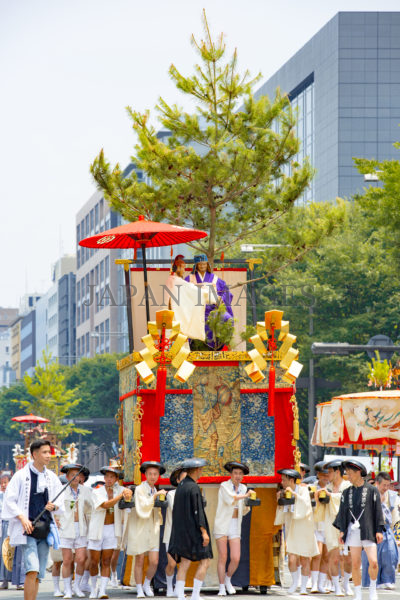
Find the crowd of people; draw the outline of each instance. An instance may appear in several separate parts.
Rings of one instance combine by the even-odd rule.
[[[198,562],[193,581],[191,599],[197,600],[213,553],[210,537],[214,537],[217,550],[218,596],[236,594],[231,579],[240,562],[242,517],[249,512],[251,491],[243,483],[244,476],[250,474],[247,465],[233,461],[224,465],[231,477],[219,485],[217,508],[211,534],[205,508],[205,500],[197,483],[207,462],[200,458],[185,459],[170,473],[170,491],[155,487],[166,468],[158,461],[146,461],[140,466],[144,481],[136,487],[120,485],[121,471],[112,465],[100,469],[105,479],[88,486],[89,469],[77,464],[64,465],[62,470],[69,485],[63,489],[60,478],[47,468],[51,457],[50,442],[36,439],[30,446],[32,461],[9,479],[2,481],[2,537],[9,536],[10,545],[16,548],[14,563],[19,561],[18,571],[24,575],[24,596],[26,600],[35,600],[40,582],[44,577],[50,551],[53,563],[52,570],[55,597],[108,598],[107,586],[117,587],[117,565],[121,549],[134,558],[133,574],[138,598],[154,597],[152,584],[159,562],[160,543],[164,544],[168,559],[165,570],[166,596],[183,600],[187,573],[191,562]],[[392,527],[399,521],[400,499],[387,473],[379,473],[372,485],[366,482],[367,474],[362,462],[334,460],[315,464],[315,476],[309,477],[307,465],[302,465],[301,473],[291,468],[280,470],[282,484],[278,496],[275,524],[282,525],[292,583],[287,593],[295,593],[300,586],[300,594],[334,592],[336,596],[354,595],[349,583],[352,578],[356,600],[361,600],[361,585],[369,587],[369,600],[376,600],[378,588],[394,589],[399,553]],[[0,571],[3,589],[14,575],[2,563]]]
[[[199,458],[186,459],[173,470],[170,476],[172,490],[156,489],[157,480],[166,472],[164,466],[156,461],[145,461],[140,468],[145,480],[133,489],[120,485],[121,472],[113,466],[106,466],[101,469],[104,479],[89,487],[85,484],[89,476],[89,470],[78,464],[63,465],[62,470],[69,485],[63,490],[61,481],[48,467],[51,456],[51,446],[47,440],[35,440],[30,447],[32,461],[14,475],[7,483],[2,499],[2,518],[7,524],[10,546],[15,547],[14,563],[19,550],[24,573],[24,596],[26,600],[36,600],[40,580],[44,578],[50,552],[53,563],[52,570],[55,597],[69,599],[73,597],[108,598],[107,585],[118,586],[116,569],[120,551],[124,550],[134,558],[134,574],[137,598],[154,597],[151,582],[158,568],[163,507],[166,511],[162,542],[167,552],[168,562],[165,571],[168,596],[183,600],[186,576],[191,562],[198,562],[193,584],[192,599],[197,600],[213,553],[210,538],[210,530],[205,510],[205,501],[197,482],[207,461]],[[251,494],[241,482],[248,469],[246,465],[230,461],[225,467],[232,477],[220,486],[213,534],[218,548],[219,596],[236,593],[230,580],[239,563],[240,551],[241,519],[250,509],[244,502]],[[230,562],[226,572],[228,545],[230,552]],[[148,560],[144,573],[146,555]]]
[[[315,475],[309,476],[309,467],[303,464],[299,472],[293,469],[283,469],[279,471],[282,477],[282,491],[278,492],[278,502],[275,524],[283,526],[290,574],[292,581],[287,593],[295,593],[300,587],[300,594],[333,592],[337,596],[355,596],[355,600],[361,600],[361,587],[369,587],[369,600],[377,600],[377,589],[395,590],[396,575],[399,559],[398,543],[393,530],[400,520],[400,498],[398,493],[399,485],[392,482],[388,473],[380,472],[374,480],[370,478],[363,463],[358,460],[344,460],[337,459],[326,462],[320,461],[314,465]],[[352,578],[354,593],[349,584]]]

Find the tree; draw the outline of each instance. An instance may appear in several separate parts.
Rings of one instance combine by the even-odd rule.
[[[26,374],[24,377],[24,385],[26,390],[30,397],[27,399],[16,398],[14,401],[22,408],[28,412],[33,413],[50,420],[49,427],[52,433],[56,433],[59,439],[63,439],[67,437],[72,433],[80,433],[85,434],[90,432],[65,422],[73,409],[78,406],[81,401],[77,393],[77,389],[67,389],[66,384],[65,377],[59,364],[51,359],[51,355],[43,351],[42,358],[42,364],[38,361],[35,368],[35,372],[33,376]]]
[[[300,351],[299,360],[304,366],[301,376],[308,377],[308,362],[311,357],[311,346],[313,342],[345,342],[365,345],[374,334],[386,334],[395,341],[399,338],[400,318],[398,309],[400,302],[400,275],[388,256],[384,237],[372,225],[371,214],[356,203],[348,205],[345,222],[335,236],[327,238],[302,260],[271,276],[268,284],[258,283],[256,290],[259,321],[266,310],[281,307],[285,312],[285,318],[290,320],[290,329],[297,337],[297,346]],[[316,389],[317,402],[329,401],[336,394],[365,391],[367,387],[368,368],[365,353],[342,356],[315,356],[315,376],[330,381],[339,381],[340,385],[333,390]],[[307,457],[309,440],[307,436],[308,420],[307,390],[298,389],[297,394],[299,405],[301,432],[301,445],[303,456]],[[264,254],[263,270],[267,271],[270,260],[267,250]],[[309,329],[311,308],[313,317],[313,333]]]
[[[208,238],[188,244],[194,249],[205,253],[212,265],[215,255],[225,252],[239,242],[270,230],[290,211],[308,186],[313,175],[313,171],[307,159],[301,166],[295,159],[300,145],[294,133],[296,117],[291,109],[288,97],[277,91],[275,99],[271,101],[265,96],[256,99],[252,90],[261,77],[250,78],[248,71],[241,75],[237,71],[237,52],[228,62],[222,34],[216,42],[212,39],[204,14],[205,40],[198,43],[192,36],[192,43],[200,58],[193,75],[184,77],[172,64],[169,73],[178,90],[191,97],[197,103],[194,112],[190,114],[160,98],[156,108],[160,125],[170,133],[166,144],[157,135],[157,131],[150,123],[150,115],[127,108],[137,140],[132,162],[149,176],[150,181],[139,182],[134,170],[126,177],[118,164],[112,169],[102,150],[91,166],[91,172],[98,187],[112,207],[128,220],[135,220],[141,213],[148,218],[208,230]],[[302,240],[300,247],[292,246],[292,261],[302,257],[307,248]],[[320,217],[330,222],[330,212],[325,217],[321,209]]]
[[[399,234],[400,226],[400,160],[389,160],[381,161],[355,158],[354,161],[360,173],[377,175],[380,185],[374,186],[370,186],[365,190],[363,195],[356,196],[356,200],[367,212],[371,225],[376,228],[379,228],[385,241],[388,252],[393,252],[398,263],[400,256],[400,238]],[[400,149],[400,143],[398,142],[393,144],[395,148]]]

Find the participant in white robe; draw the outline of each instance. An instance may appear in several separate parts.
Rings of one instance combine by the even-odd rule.
[[[24,533],[23,528],[18,516],[22,514],[28,518],[30,490],[31,480],[29,471],[31,463],[30,463],[15,473],[7,487],[3,500],[2,513],[1,518],[9,521],[9,527],[8,531],[11,546],[25,545],[27,542],[27,537]],[[51,500],[61,491],[62,487],[58,477],[53,472],[48,469],[44,468],[43,474],[45,483],[49,493],[49,499]],[[56,500],[57,510],[52,513],[61,515],[64,511],[64,499],[63,494]]]
[[[301,569],[301,594],[307,594],[306,587],[308,579],[310,575],[310,558],[317,555],[319,551],[315,535],[315,528],[311,501],[308,487],[296,484],[296,480],[300,480],[300,474],[292,469],[282,469],[278,471],[282,476],[282,485],[284,490],[288,491],[290,490],[295,499],[295,503],[291,505],[283,506],[278,505],[276,510],[275,525],[284,525],[286,546],[289,557],[289,567],[292,577],[292,584],[287,593],[292,593],[297,589],[298,581],[297,557],[300,557]]]
[[[231,582],[231,579],[240,562],[240,544],[242,519],[251,509],[245,505],[245,499],[249,497],[251,493],[242,482],[244,476],[249,474],[249,469],[246,464],[235,461],[230,461],[223,466],[232,475],[229,480],[221,483],[218,494],[218,501],[214,524],[214,529],[213,533],[216,540],[218,552],[218,563],[217,568],[219,580],[219,596],[225,596],[227,592],[234,595],[236,591]],[[228,545],[229,543],[230,559],[228,567],[226,569]]]
[[[158,461],[146,461],[139,467],[147,479],[135,488],[135,507],[129,515],[127,533],[127,555],[135,555],[135,564],[134,571],[138,598],[155,595],[150,585],[158,566],[160,537],[160,527],[162,523],[161,509],[153,505],[159,495],[167,496],[165,490],[156,490],[155,485],[160,475],[165,472],[165,468]],[[143,585],[143,573],[144,557],[147,552],[149,562]]]

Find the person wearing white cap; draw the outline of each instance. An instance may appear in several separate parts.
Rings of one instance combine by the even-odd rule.
[[[379,491],[375,487],[364,482],[367,472],[364,464],[359,461],[352,459],[343,462],[346,472],[352,485],[343,491],[339,511],[333,524],[340,532],[340,540],[350,548],[352,564],[352,574],[356,600],[361,600],[361,558],[363,548],[367,556],[369,563],[370,584],[369,589],[369,600],[377,600],[377,594],[376,587],[378,571],[377,550],[376,544],[382,543],[385,526]]]
[[[310,559],[319,553],[318,547],[315,535],[313,515],[309,491],[307,486],[297,484],[295,480],[300,480],[300,473],[291,468],[278,470],[282,477],[282,484],[284,493],[290,495],[292,504],[278,504],[276,512],[275,525],[284,525],[286,546],[289,557],[288,558],[289,569],[292,577],[292,584],[287,592],[290,594],[296,591],[298,584],[298,574],[297,561],[300,556],[301,570],[301,587],[300,594],[307,594],[306,586],[310,575]]]
[[[134,573],[138,598],[151,597],[155,595],[151,587],[151,581],[155,574],[157,569],[159,557],[160,529],[162,522],[161,508],[153,506],[159,495],[167,495],[164,489],[157,491],[155,485],[160,475],[165,472],[164,466],[157,461],[144,461],[140,469],[147,479],[135,488],[135,510],[131,511],[128,520],[127,532],[128,536],[127,549],[127,554],[135,557]],[[148,566],[143,584],[143,574],[144,560],[146,553],[148,557]]]
[[[249,469],[247,465],[236,461],[230,461],[223,466],[231,475],[230,479],[221,483],[218,494],[218,501],[213,531],[218,551],[218,558],[219,596],[237,593],[231,582],[231,578],[239,565],[240,559],[240,547],[242,518],[251,510],[243,501],[252,494],[242,482],[244,476],[249,474]],[[230,561],[226,572],[228,540],[229,540]]]
[[[108,598],[106,590],[110,575],[110,567],[113,550],[120,545],[123,535],[123,513],[118,506],[118,502],[122,499],[129,501],[132,496],[132,491],[119,485],[118,480],[121,475],[120,471],[113,467],[107,466],[99,470],[104,476],[105,485],[95,489],[92,494],[93,510],[89,526],[88,541],[88,547],[90,555],[90,583],[91,589],[90,598]],[[101,572],[99,592],[97,592],[98,569],[101,562]]]

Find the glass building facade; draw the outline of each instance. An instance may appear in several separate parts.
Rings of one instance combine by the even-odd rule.
[[[400,140],[400,12],[340,12],[332,19],[266,82],[257,92],[258,96],[266,94],[272,98],[278,86],[289,95],[293,106],[298,109],[297,133],[302,145],[298,160],[307,155],[317,172],[311,187],[304,200],[327,201],[340,197],[349,197],[361,191],[367,185],[378,185],[374,183],[366,183],[354,166],[353,157],[373,158],[379,160],[400,159],[400,152],[393,147],[393,143]]]

